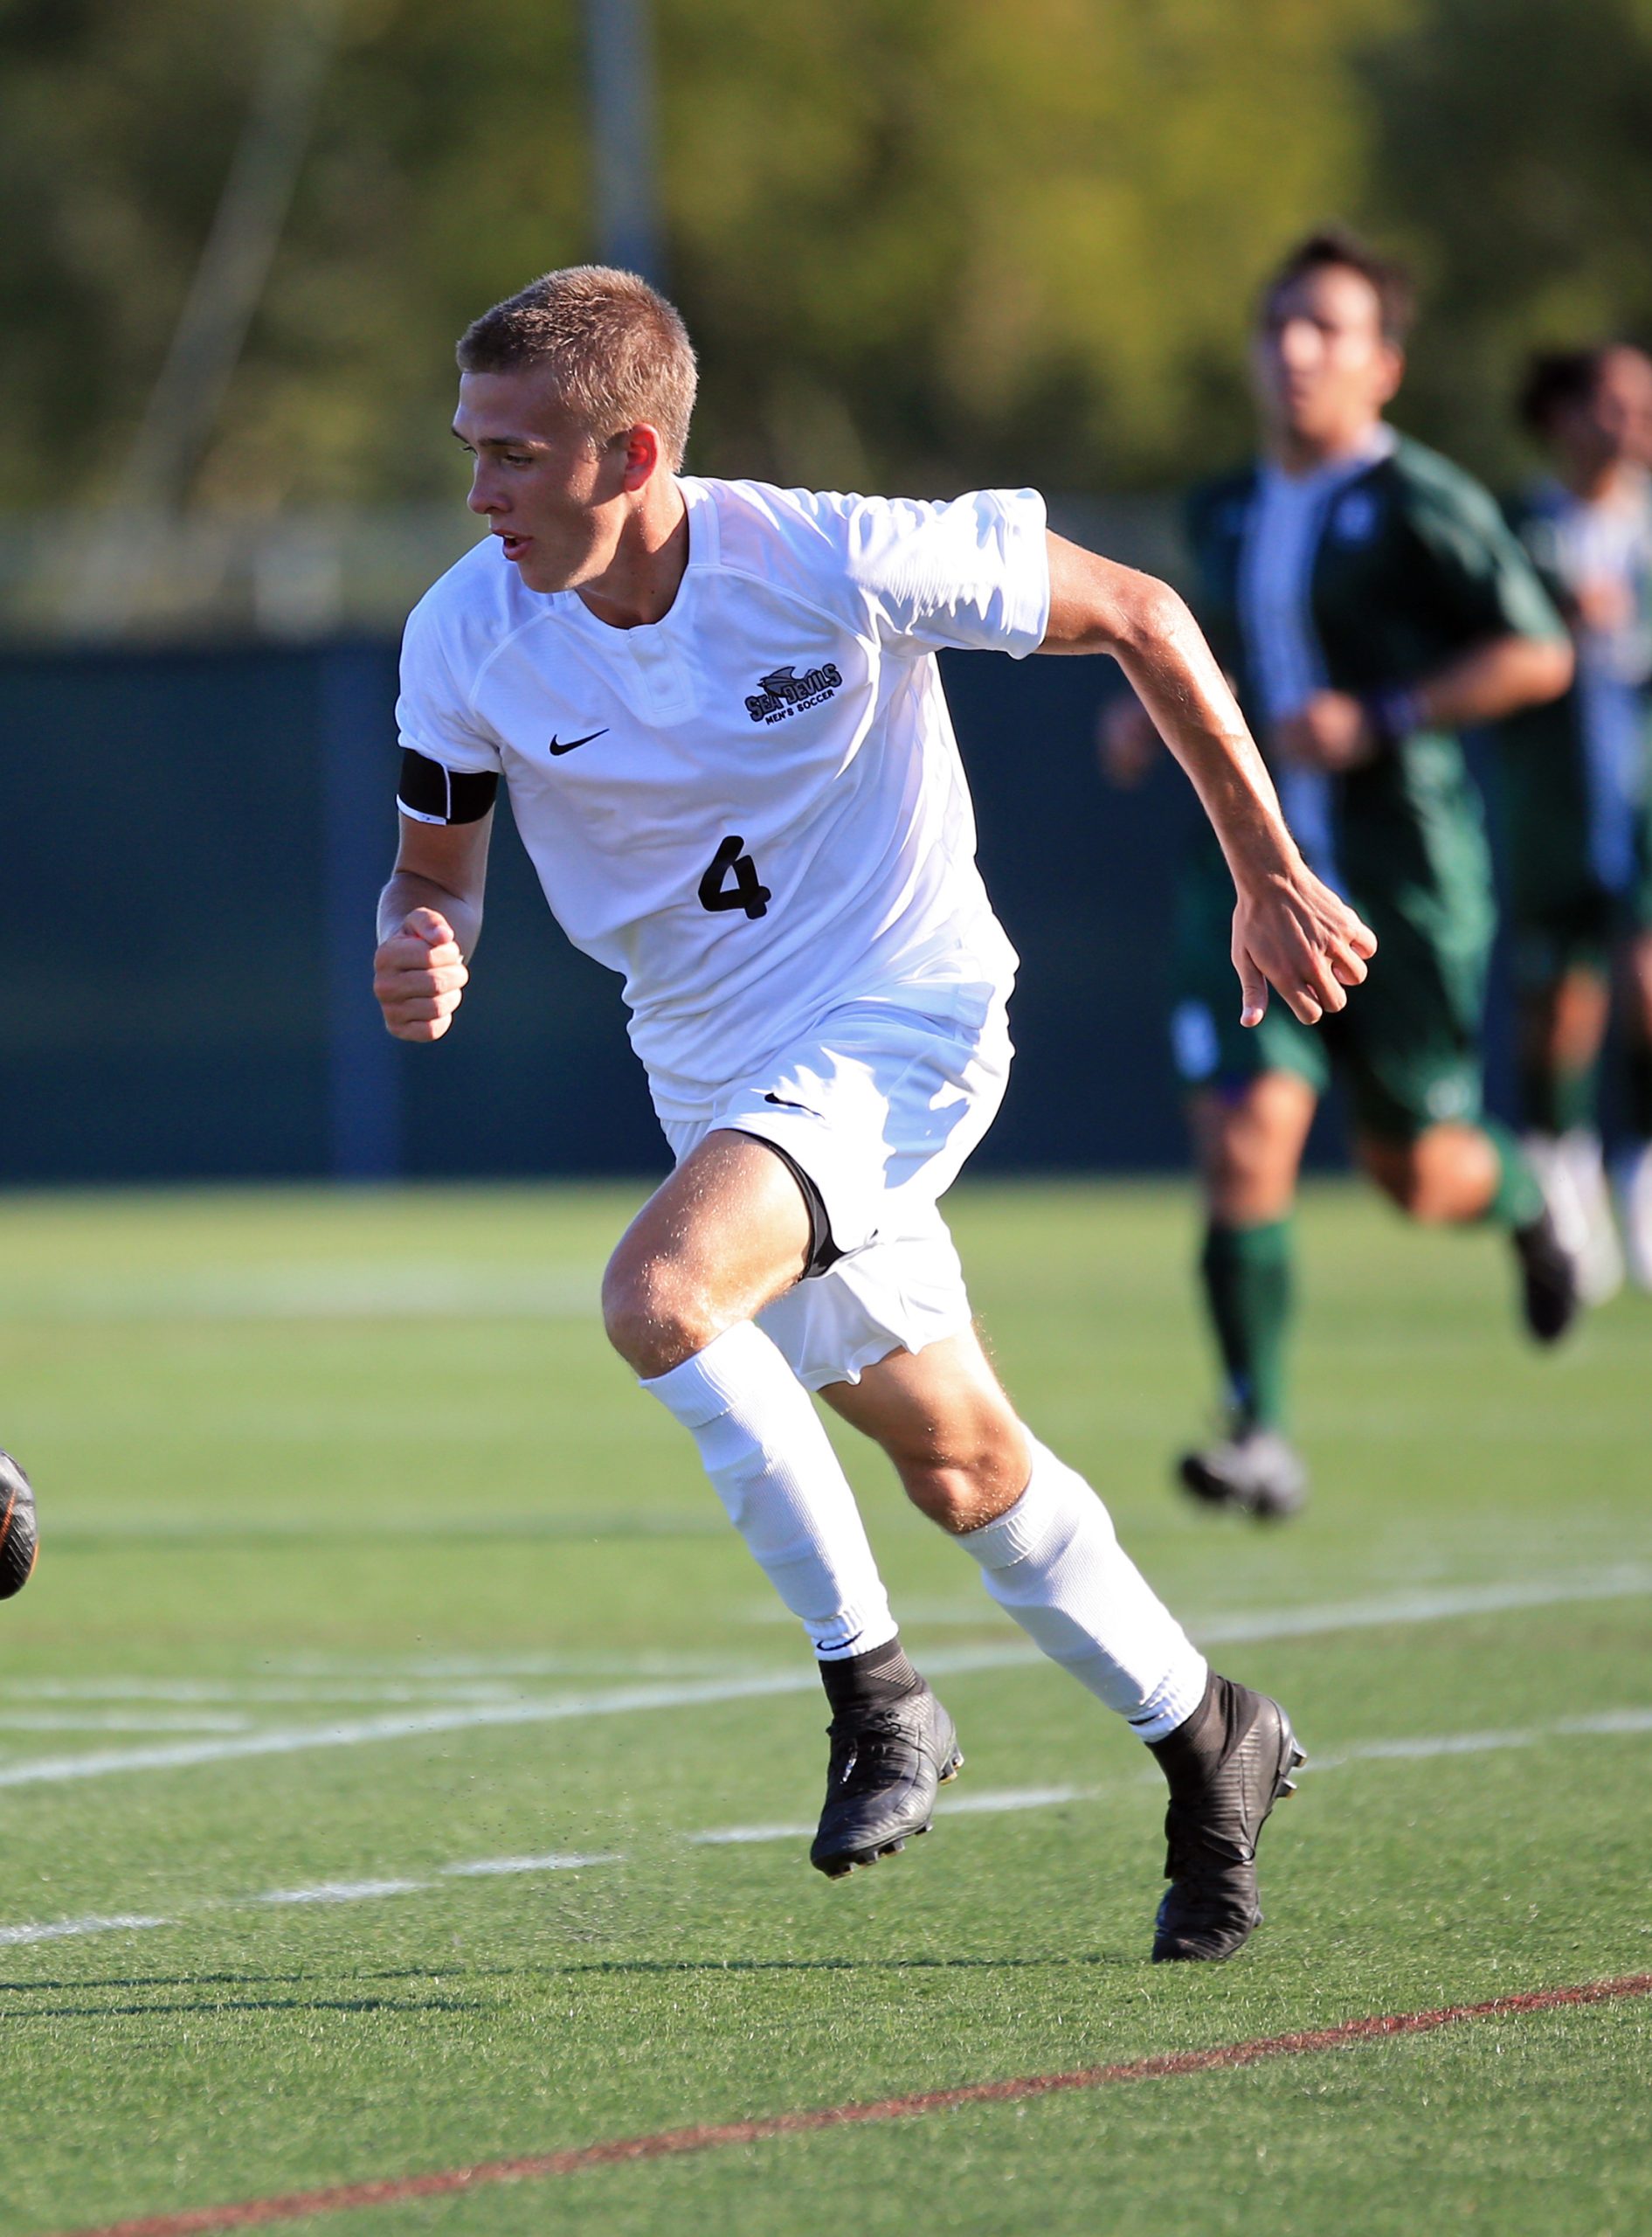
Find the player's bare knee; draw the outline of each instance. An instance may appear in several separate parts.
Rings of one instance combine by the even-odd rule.
[[[1452,1192],[1441,1184],[1441,1177],[1426,1160],[1398,1151],[1379,1160],[1369,1160],[1367,1168],[1379,1188],[1407,1219],[1424,1226],[1445,1223],[1452,1215]]]
[[[645,1380],[664,1374],[706,1347],[722,1331],[710,1319],[702,1289],[678,1262],[667,1258],[639,1257],[620,1250],[610,1262],[603,1280],[602,1307],[605,1328],[612,1346]]]
[[[951,1534],[961,1534],[984,1526],[1013,1505],[1026,1487],[1031,1469],[1031,1454],[1020,1424],[1011,1418],[1007,1427],[983,1425],[974,1436],[928,1451],[891,1454],[907,1496],[920,1511]]]

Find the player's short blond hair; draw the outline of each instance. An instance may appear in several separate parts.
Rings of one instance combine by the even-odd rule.
[[[696,358],[680,314],[636,274],[612,267],[582,266],[550,272],[484,313],[467,328],[457,345],[457,362],[463,373],[497,373],[542,366],[550,377],[560,399],[601,445],[625,428],[645,421],[659,430],[673,469],[682,463],[697,384]]]

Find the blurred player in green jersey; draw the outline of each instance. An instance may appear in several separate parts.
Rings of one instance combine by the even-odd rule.
[[[1620,1286],[1624,1269],[1605,1177],[1597,1109],[1597,1075],[1617,975],[1625,1074],[1622,1116],[1630,1139],[1617,1173],[1629,1271],[1639,1285],[1652,1290],[1652,359],[1638,349],[1621,344],[1540,355],[1531,363],[1520,399],[1522,418],[1550,452],[1554,469],[1510,509],[1515,528],[1573,631],[1577,662],[1574,683],[1562,698],[1522,710],[1500,725],[1527,1146],[1579,1255],[1585,1295],[1597,1302]]]
[[[1179,880],[1172,1046],[1188,1094],[1208,1214],[1200,1276],[1224,1370],[1227,1419],[1217,1441],[1181,1458],[1180,1479],[1199,1498],[1267,1517],[1289,1513],[1304,1497],[1307,1473],[1286,1435],[1286,1358],[1292,1301],[1291,1217],[1299,1163],[1317,1103],[1337,1072],[1349,1091],[1358,1163],[1407,1215],[1423,1222],[1496,1223],[1514,1246],[1526,1325],[1545,1343],[1562,1333],[1578,1307],[1577,1276],[1532,1168],[1516,1141],[1483,1111],[1480,1023],[1495,909],[1483,820],[1456,733],[1562,693],[1573,672],[1566,629],[1490,496],[1450,462],[1395,433],[1382,416],[1400,383],[1411,293],[1404,274],[1350,235],[1327,231],[1294,249],[1263,288],[1251,355],[1262,431],[1260,459],[1193,495],[1187,516],[1201,620],[1272,763],[1288,821],[1318,873],[1352,900],[1379,935],[1379,958],[1358,1010],[1307,1027],[1275,1006],[1248,1032],[1212,967],[1227,910],[1216,850],[1195,841]],[[1104,757],[1125,781],[1154,749],[1138,709],[1124,699],[1103,723]]]

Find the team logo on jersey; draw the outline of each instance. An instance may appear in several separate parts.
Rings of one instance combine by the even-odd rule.
[[[1357,545],[1370,542],[1376,531],[1379,516],[1376,499],[1371,491],[1357,489],[1344,496],[1335,509],[1332,518],[1332,531],[1337,540],[1344,544]]]
[[[759,692],[745,696],[744,704],[752,721],[773,724],[827,701],[844,681],[837,664],[828,662],[798,675],[792,663],[783,665],[761,678]]]

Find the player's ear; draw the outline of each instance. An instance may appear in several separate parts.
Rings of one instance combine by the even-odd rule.
[[[624,486],[628,492],[640,490],[665,463],[665,449],[658,430],[645,421],[625,430],[621,438],[625,447]]]
[[[1385,405],[1393,399],[1402,384],[1406,368],[1405,354],[1397,343],[1385,341],[1382,348],[1379,377],[1379,404]]]

